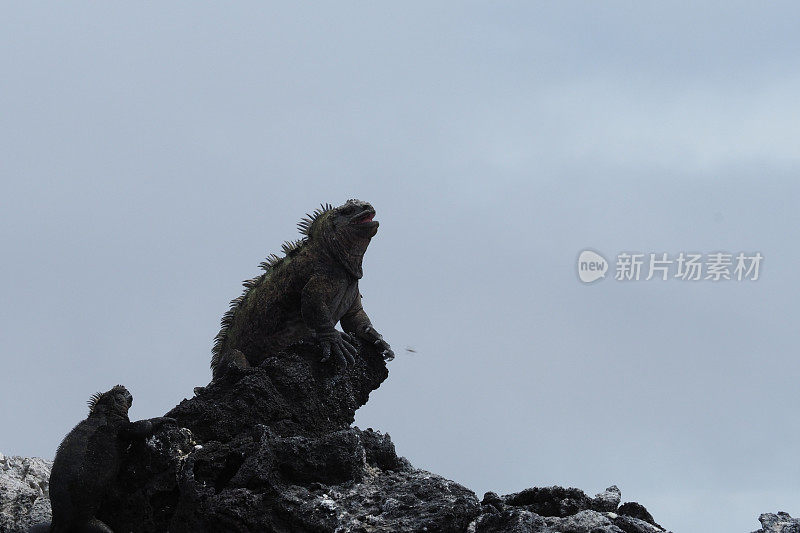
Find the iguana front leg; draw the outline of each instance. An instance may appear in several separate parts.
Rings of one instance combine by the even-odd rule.
[[[302,317],[307,326],[314,330],[315,336],[322,348],[323,353],[322,362],[327,361],[332,354],[346,366],[355,362],[356,348],[349,342],[350,338],[336,330],[328,303],[340,292],[344,290],[344,284],[320,274],[311,277],[304,287],[301,293],[301,311]]]
[[[174,418],[166,417],[156,417],[158,418],[147,419],[129,423],[121,429],[121,436],[126,439],[140,438],[144,437],[145,438],[149,437],[160,427],[165,424],[176,424],[177,422]]]
[[[345,332],[351,333],[371,344],[375,345],[382,351],[382,355],[385,361],[389,361],[393,360],[395,355],[390,346],[377,331],[373,327],[367,314],[363,309],[361,301],[361,296],[359,293],[351,307],[341,319],[341,324]]]

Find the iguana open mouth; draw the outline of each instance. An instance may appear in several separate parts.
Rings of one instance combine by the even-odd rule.
[[[358,214],[353,217],[351,223],[354,224],[365,224],[373,222],[373,219],[376,214],[374,210],[365,210]]]

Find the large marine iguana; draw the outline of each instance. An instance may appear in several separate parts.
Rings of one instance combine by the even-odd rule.
[[[93,395],[89,401],[90,412],[87,418],[75,426],[62,441],[56,452],[49,482],[49,490],[52,509],[52,524],[38,524],[30,529],[30,533],[70,533],[75,532],[98,533],[113,533],[112,529],[95,517],[103,498],[118,474],[126,448],[132,439],[151,436],[158,427],[168,422],[175,423],[174,418],[160,417],[131,423],[127,414],[134,398],[123,385],[117,385],[109,391]]]
[[[379,225],[374,218],[375,210],[369,203],[351,199],[339,207],[324,204],[300,222],[297,227],[303,235],[301,239],[283,244],[284,257],[272,254],[259,266],[266,272],[245,282],[243,294],[231,302],[231,308],[222,318],[220,331],[215,339],[211,366],[214,379],[230,364],[242,367],[256,366],[268,356],[296,342],[313,340],[321,346],[324,361],[334,356],[345,364],[354,362],[353,336],[382,348],[385,360],[392,360],[394,352],[373,327],[362,306],[358,283],[362,275],[362,262],[364,254]],[[340,322],[345,334],[336,330],[335,325]]]

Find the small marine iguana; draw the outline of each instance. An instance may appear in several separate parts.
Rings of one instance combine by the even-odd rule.
[[[52,509],[52,524],[38,524],[30,529],[29,533],[70,533],[75,532],[98,533],[114,533],[109,527],[95,516],[107,491],[119,472],[125,450],[132,439],[148,437],[159,427],[165,423],[175,423],[175,419],[163,417],[131,422],[127,414],[134,398],[123,385],[117,385],[109,391],[93,395],[89,401],[90,412],[87,418],[75,426],[67,435],[58,447],[51,472],[49,490]]]
[[[324,204],[300,222],[297,227],[303,235],[301,239],[283,244],[284,257],[272,254],[259,266],[266,272],[245,282],[243,294],[231,302],[231,308],[222,318],[220,331],[215,339],[211,368],[215,380],[229,364],[241,367],[256,366],[269,356],[296,342],[313,340],[321,346],[323,362],[333,355],[344,364],[353,363],[357,352],[353,344],[353,336],[379,347],[387,361],[395,357],[391,347],[373,327],[362,306],[358,283],[362,275],[362,262],[365,251],[378,228],[374,208],[367,202],[351,199],[339,207]],[[345,334],[336,330],[335,325],[340,322]]]

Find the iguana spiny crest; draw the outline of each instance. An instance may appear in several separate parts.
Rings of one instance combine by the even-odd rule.
[[[379,225],[374,219],[375,210],[369,203],[352,199],[337,208],[325,203],[297,224],[302,236],[298,241],[283,243],[283,257],[272,254],[260,265],[265,273],[244,282],[244,293],[231,302],[231,307],[222,318],[220,331],[215,339],[211,366],[215,378],[228,363],[243,366],[256,366],[267,357],[300,340],[313,340],[321,345],[324,361],[333,355],[346,364],[353,362],[356,351],[352,344],[352,335],[383,348],[385,359],[390,360],[394,355],[389,346],[375,330],[361,305],[358,281],[363,276],[362,263],[364,254]],[[344,334],[335,329],[336,323],[341,323]]]

